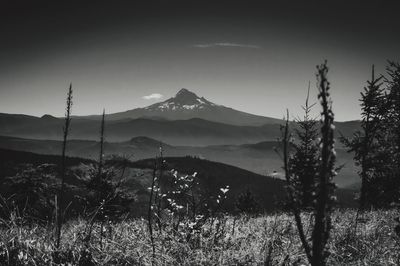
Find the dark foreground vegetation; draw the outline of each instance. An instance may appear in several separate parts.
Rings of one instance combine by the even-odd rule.
[[[309,92],[306,98],[303,118],[291,123],[288,111],[276,151],[281,158],[286,180],[259,175],[234,167],[197,158],[165,158],[161,142],[155,158],[133,162],[128,157],[104,156],[104,143],[106,134],[105,111],[99,124],[99,151],[97,160],[91,160],[67,157],[68,138],[70,130],[72,103],[72,85],[68,92],[61,156],[50,156],[1,150],[1,180],[0,263],[6,265],[198,265],[387,265],[398,265],[400,261],[400,223],[398,207],[400,203],[400,64],[389,63],[386,76],[376,77],[373,69],[361,100],[362,114],[361,129],[349,138],[341,135],[341,140],[354,156],[354,161],[360,168],[361,188],[356,198],[358,206],[352,205],[352,191],[336,189],[335,178],[342,168],[337,159],[333,105],[326,61],[317,67],[318,104],[310,102]],[[312,109],[318,106],[321,111],[321,119],[317,121],[309,116]],[[351,206],[358,210],[344,208]]]

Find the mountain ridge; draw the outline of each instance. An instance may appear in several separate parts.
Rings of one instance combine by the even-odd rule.
[[[165,142],[174,145],[197,146],[239,144],[249,144],[257,142],[273,140],[280,136],[280,124],[268,124],[260,126],[242,126],[220,123],[198,118],[193,118],[185,120],[158,120],[143,118],[135,119],[111,120],[106,120],[106,136],[109,141],[127,141],[136,136],[145,136]],[[62,130],[64,122],[64,118],[47,118],[23,115],[0,114],[0,135],[24,138],[58,140],[62,138]],[[91,119],[77,119],[73,118],[71,124],[69,139],[98,140],[99,134],[100,121]],[[335,123],[338,132],[341,132],[345,137],[350,137],[359,126],[358,122]]]
[[[265,141],[251,144],[233,145],[212,145],[200,147],[190,146],[175,146],[168,143],[162,143],[158,140],[140,136],[124,142],[110,142],[106,141],[104,145],[104,153],[107,155],[118,155],[125,156],[138,160],[150,158],[154,158],[159,151],[160,145],[163,147],[163,152],[165,156],[191,156],[235,166],[262,175],[276,173],[278,174],[282,172],[282,160],[276,152],[276,148],[281,147],[277,141]],[[62,141],[26,139],[0,136],[0,148],[46,154],[58,155],[61,151]],[[348,153],[343,149],[337,148],[338,158],[338,164],[344,166],[335,179],[340,187],[345,187],[359,181],[357,170],[352,160],[353,155]],[[67,149],[68,155],[97,160],[99,149],[99,141],[69,140]]]

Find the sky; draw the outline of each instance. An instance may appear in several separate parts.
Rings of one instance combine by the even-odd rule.
[[[301,105],[305,102],[309,80],[311,84],[311,101],[317,101],[317,93],[315,73],[317,64],[328,61],[334,111],[338,121],[359,119],[360,108],[359,103],[360,93],[371,75],[371,65],[375,64],[377,73],[384,74],[387,60],[400,61],[400,22],[395,2],[381,1],[333,1],[328,2],[300,1],[145,1],[4,1],[0,9],[0,113],[19,113],[40,116],[47,114],[63,116],[67,87],[72,83],[74,94],[73,115],[100,114],[105,107],[107,114],[146,106],[173,96],[183,87],[213,102],[254,114],[278,118],[282,118],[287,107],[293,116],[301,115]]]

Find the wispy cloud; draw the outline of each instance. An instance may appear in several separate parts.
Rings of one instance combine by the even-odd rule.
[[[163,97],[163,95],[158,93],[152,93],[154,94],[147,95],[142,97],[143,99],[148,100],[159,99]]]
[[[249,44],[234,43],[226,42],[216,42],[218,43],[213,43],[197,44],[193,45],[193,47],[198,48],[204,48],[221,47],[234,47],[245,48],[256,49],[261,48],[261,46]]]

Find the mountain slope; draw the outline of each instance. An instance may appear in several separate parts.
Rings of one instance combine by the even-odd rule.
[[[278,179],[260,175],[243,169],[221,163],[190,157],[165,157],[166,165],[164,170],[176,170],[181,174],[186,174],[190,175],[197,171],[200,185],[204,191],[208,191],[212,195],[216,195],[221,187],[229,186],[229,191],[227,195],[227,200],[223,206],[230,210],[234,210],[234,205],[239,195],[248,189],[253,193],[263,209],[269,211],[279,208],[286,197],[285,186],[285,182]],[[154,159],[148,159],[132,163],[132,166],[139,168],[151,168],[154,164]]]

